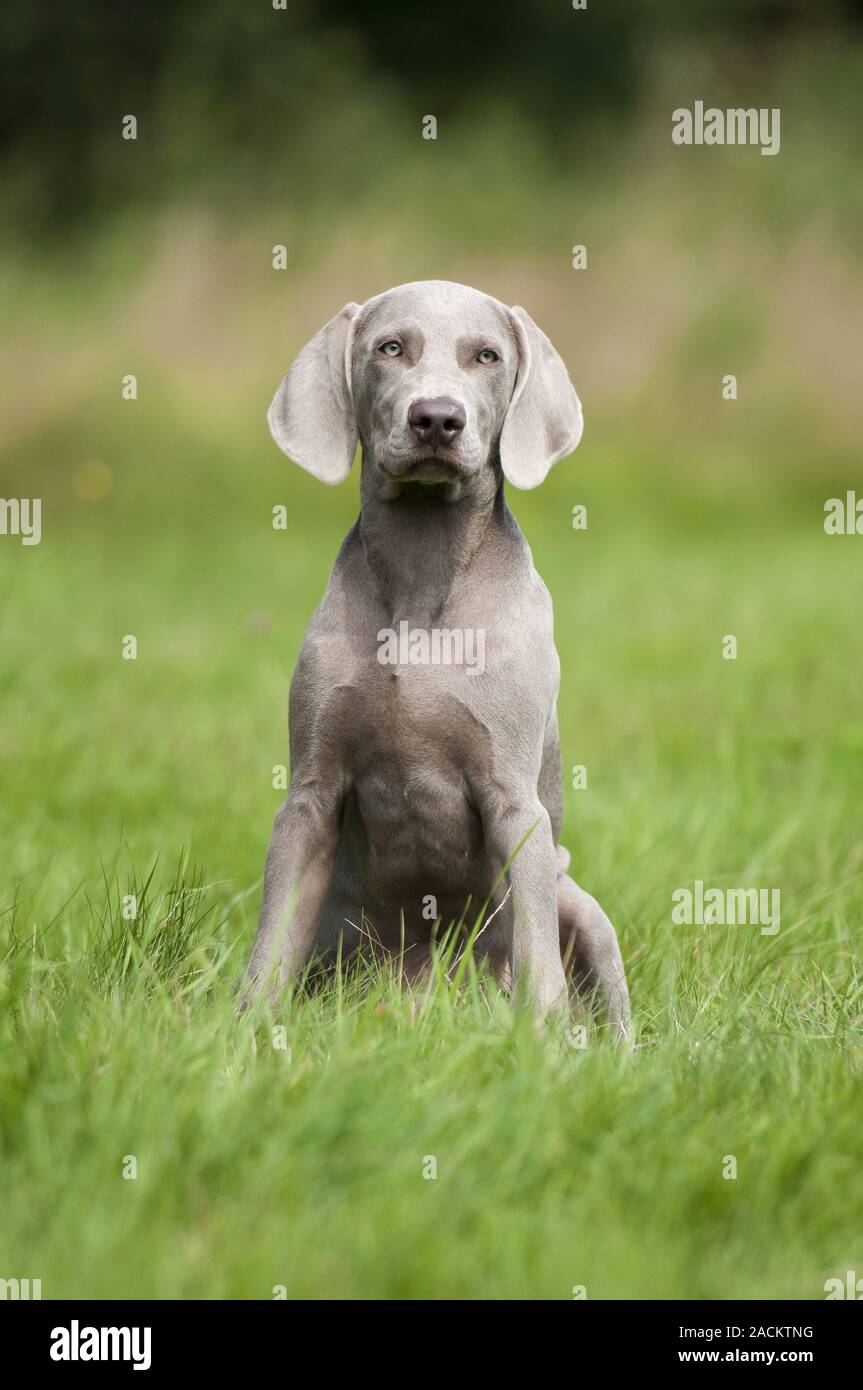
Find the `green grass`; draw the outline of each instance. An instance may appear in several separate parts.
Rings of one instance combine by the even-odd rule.
[[[380,978],[280,1009],[290,1050],[274,1049],[269,1024],[235,1021],[226,987],[196,952],[173,961],[156,933],[150,947],[132,951],[129,970],[93,942],[103,975],[95,981],[85,961],[61,971],[39,955],[35,969],[24,951],[18,971],[22,995],[3,1084],[7,1128],[18,1137],[5,1154],[5,1266],[42,1275],[44,1296],[269,1298],[278,1284],[292,1297],[570,1298],[573,1285],[586,1285],[589,1297],[818,1297],[825,1276],[855,1258],[853,1191],[858,1127],[843,1001],[821,986],[805,1007],[792,986],[727,975],[718,996],[691,980],[682,1005],[691,1021],[664,1027],[635,1057],[601,1044],[570,1055],[472,986],[456,1002],[440,988],[420,1008]],[[738,1180],[722,1181],[723,1157],[737,1155]],[[121,1178],[123,1159],[137,1156],[137,1180]],[[422,1177],[430,1155],[437,1161],[437,1179]]]

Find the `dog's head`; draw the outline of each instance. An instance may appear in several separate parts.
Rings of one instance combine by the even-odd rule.
[[[362,304],[349,303],[303,348],[274,397],[268,418],[273,438],[286,454],[325,483],[335,484],[347,478],[359,438],[365,463],[398,491],[407,483],[456,484],[465,487],[499,459],[505,475],[518,488],[532,488],[541,482],[552,465],[575,449],[582,434],[582,409],[559,354],[522,308],[509,306],[473,289],[441,280],[400,285]]]

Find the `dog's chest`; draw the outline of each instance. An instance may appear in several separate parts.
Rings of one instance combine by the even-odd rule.
[[[363,875],[369,886],[385,900],[419,874],[431,875],[436,883],[469,881],[481,849],[482,832],[471,789],[478,760],[482,761],[487,733],[449,682],[409,668],[370,672],[354,686],[344,711],[348,727],[345,771],[362,827]]]
[[[465,771],[481,760],[487,733],[480,714],[482,678],[453,672],[450,666],[374,663],[365,663],[342,688],[346,738],[350,765],[356,779],[374,780],[382,775],[421,780],[426,773],[434,781],[453,775],[461,782]]]

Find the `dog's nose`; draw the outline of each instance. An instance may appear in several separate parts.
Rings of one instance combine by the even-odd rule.
[[[452,398],[440,397],[431,399],[422,399],[412,402],[408,412],[408,422],[412,431],[421,442],[435,447],[441,444],[451,445],[466,425],[466,414],[463,406]]]

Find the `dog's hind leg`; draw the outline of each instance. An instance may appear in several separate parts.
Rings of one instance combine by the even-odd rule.
[[[561,954],[571,994],[575,999],[588,1001],[592,1007],[601,1009],[616,1037],[626,1040],[630,1035],[630,1003],[623,962],[615,930],[608,917],[593,897],[588,894],[565,872],[560,872],[557,882],[558,918]]]

